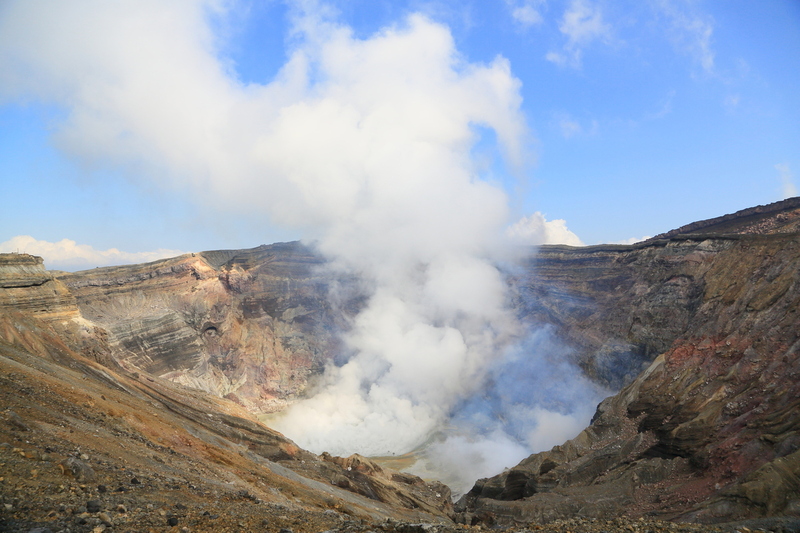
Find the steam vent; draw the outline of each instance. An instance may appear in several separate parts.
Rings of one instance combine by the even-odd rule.
[[[0,254],[0,531],[357,531],[440,532],[476,528],[560,531],[800,531],[800,199],[794,198],[682,227],[634,245],[546,246],[531,250],[504,275],[518,323],[547,337],[590,389],[610,394],[598,404],[589,425],[575,436],[459,489],[414,473],[425,456],[430,470],[437,442],[448,442],[436,434],[409,454],[383,457],[307,451],[271,427],[271,421],[314,395],[329,368],[347,368],[346,333],[366,301],[358,279],[332,270],[314,249],[295,243],[188,254],[155,262],[70,273],[47,271],[40,258],[23,254]],[[522,388],[532,388],[528,374],[519,371],[512,381]],[[491,380],[504,382],[499,370]]]

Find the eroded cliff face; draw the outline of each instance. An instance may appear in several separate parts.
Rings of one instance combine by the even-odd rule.
[[[125,368],[143,370],[180,384],[200,389],[237,402],[254,412],[271,412],[280,409],[304,390],[311,375],[318,373],[340,351],[335,333],[347,319],[347,299],[339,310],[330,305],[329,288],[338,281],[323,269],[324,261],[298,242],[260,247],[252,250],[204,252],[147,264],[98,269],[60,276],[59,280],[74,294],[83,316],[107,330],[116,361]]]
[[[336,357],[346,357],[338,337],[364,298],[356,279],[335,277],[323,258],[299,243],[285,243],[245,250],[203,252],[142,265],[102,268],[60,276],[55,280],[40,266],[31,279],[49,277],[48,285],[65,299],[74,298],[83,316],[109,333],[114,359],[128,369],[140,369],[238,402],[253,412],[269,413],[282,409],[305,391],[311,379]],[[519,317],[534,328],[550,324],[558,337],[572,349],[573,360],[593,379],[615,391],[629,383],[680,336],[687,332],[702,302],[708,271],[723,251],[736,248],[720,261],[738,261],[737,254],[748,255],[748,251],[736,247],[738,234],[793,234],[800,220],[800,200],[792,199],[685,226],[656,239],[633,246],[606,245],[589,247],[543,246],[507,274]],[[60,309],[51,302],[40,302],[43,309]]]
[[[332,529],[364,520],[383,524],[387,519],[451,525],[452,504],[448,488],[440,484],[386,469],[359,456],[345,458],[313,455],[264,425],[238,403],[161,378],[120,358],[120,338],[83,317],[66,285],[44,270],[41,258],[18,254],[0,254],[0,460],[4,464],[0,488],[0,531],[63,530],[99,530],[113,526],[115,531],[157,530],[178,523],[195,531],[262,530],[266,526],[309,532]],[[95,290],[106,284],[109,299],[98,298],[96,310],[112,310],[136,322],[145,314],[141,309],[159,302],[186,311],[189,318],[210,312],[204,307],[189,314],[182,293],[169,291],[186,282],[185,275],[198,282],[215,270],[213,255],[196,263],[191,256],[158,263],[157,268],[135,268],[124,284],[94,271]],[[161,283],[161,300],[148,293],[148,282]],[[288,305],[279,300],[269,310]],[[236,278],[225,271],[227,283]]]
[[[107,364],[111,363],[110,348],[106,341],[107,332],[81,315],[76,299],[67,286],[53,276],[51,272],[45,270],[42,258],[25,254],[0,254],[0,339],[47,358],[57,360],[69,347],[87,356]],[[34,319],[35,327],[30,329],[20,325]]]
[[[565,246],[542,246],[527,259],[511,279],[516,295],[515,306],[525,321],[534,324],[551,324],[561,339],[574,349],[574,359],[592,378],[616,390],[629,383],[659,355],[667,351],[679,337],[687,333],[697,320],[708,320],[697,314],[707,295],[708,283],[715,283],[715,271],[723,265],[731,270],[727,275],[737,287],[749,286],[747,275],[764,266],[756,248],[742,243],[742,237],[763,235],[788,236],[800,233],[800,198],[791,198],[772,204],[745,209],[739,212],[693,223],[634,245],[602,245],[576,248]],[[772,289],[759,286],[758,290],[770,295]]]
[[[518,309],[529,323],[551,324],[560,338],[574,350],[574,359],[590,377],[616,390],[631,381],[658,355],[666,351],[677,337],[686,331],[698,310],[703,298],[705,276],[718,254],[736,245],[734,240],[714,238],[676,239],[637,246],[600,246],[573,248],[553,246],[543,247],[528,260],[524,274],[513,281],[518,295]]]
[[[54,279],[53,275],[45,269],[42,258],[25,254],[0,254],[0,287],[3,291],[3,297],[0,301],[0,310],[7,312],[29,313],[50,322],[75,318],[79,313],[74,296],[64,284]]]
[[[800,265],[800,233],[780,231],[772,234],[680,234],[631,247],[549,248],[536,259],[537,272],[521,282],[522,290],[537,296],[526,301],[528,314],[558,325],[559,335],[576,347],[577,357],[590,374],[609,381],[634,374],[641,363],[647,368],[618,394],[601,403],[590,427],[566,444],[533,456],[494,478],[481,480],[457,505],[461,521],[511,524],[571,517],[653,516],[713,523],[765,516],[800,516]],[[797,218],[797,209],[789,205],[789,212],[777,212],[784,220]],[[761,219],[761,228],[786,227]],[[621,366],[629,371],[615,374],[608,371]]]
[[[273,412],[283,408],[304,392],[310,380],[343,351],[338,335],[346,329],[362,298],[355,279],[332,279],[323,259],[297,242],[237,251],[205,252],[147,264],[98,269],[59,276],[85,317],[108,331],[115,360],[127,368],[141,370],[239,402],[253,412]],[[702,299],[703,277],[711,258],[735,241],[722,239],[686,239],[682,237],[645,246],[544,247],[528,257],[509,277],[518,315],[533,328],[548,324],[572,350],[574,360],[591,378],[615,390],[632,380],[687,328]],[[330,298],[334,289],[339,299]]]

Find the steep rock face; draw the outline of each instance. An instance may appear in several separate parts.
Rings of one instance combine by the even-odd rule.
[[[627,384],[649,365],[656,356],[663,353],[700,318],[697,314],[706,295],[709,272],[723,264],[729,265],[731,277],[739,276],[735,283],[745,284],[747,268],[758,268],[752,250],[739,244],[741,235],[791,235],[800,232],[800,197],[786,200],[691,224],[635,245],[602,245],[577,248],[566,246],[543,246],[526,260],[511,281],[517,295],[515,305],[524,319],[532,323],[553,325],[558,336],[574,350],[574,359],[590,377],[616,390]]]
[[[51,273],[45,270],[42,258],[25,254],[0,254],[0,290],[3,294],[0,298],[0,310],[7,311],[15,311],[34,314],[47,321],[67,320],[79,316],[75,298],[64,284],[55,279]]]
[[[648,368],[623,390],[600,405],[591,426],[574,439],[547,452],[534,455],[499,476],[479,481],[457,506],[461,520],[512,523],[546,521],[572,516],[594,517],[655,515],[667,518],[715,523],[757,516],[800,515],[800,293],[800,234],[777,232],[773,234],[723,235],[685,234],[623,248],[597,247],[577,250],[549,249],[537,262],[543,269],[523,288],[543,296],[527,310],[560,326],[560,334],[586,356],[583,362],[589,372],[604,378],[604,356],[625,363],[624,353],[635,354],[633,361],[647,362],[650,355],[658,355]]]
[[[573,348],[575,360],[589,376],[610,387],[616,389],[629,382],[688,328],[700,305],[704,289],[704,277],[715,257],[736,244],[733,239],[686,239],[682,238],[636,246],[597,246],[582,248],[544,247],[529,260],[524,275],[515,279],[520,312],[528,322],[552,324],[563,341]]]
[[[63,296],[76,299],[84,317],[109,332],[115,360],[129,368],[136,368],[234,400],[254,412],[278,411],[304,391],[309,380],[337,356],[344,356],[336,333],[346,329],[348,321],[361,302],[356,279],[333,279],[324,259],[299,243],[285,243],[245,250],[203,252],[142,265],[103,268],[59,276],[51,286],[62,282],[69,290]],[[535,325],[548,324],[573,351],[573,360],[592,378],[616,391],[637,376],[657,355],[665,352],[693,321],[705,290],[704,276],[717,255],[736,245],[736,237],[709,233],[706,239],[690,232],[697,229],[771,233],[792,231],[800,217],[800,200],[793,199],[694,224],[670,233],[671,239],[655,239],[632,246],[605,245],[589,247],[543,246],[509,274],[509,281],[516,296],[514,304],[523,320]],[[40,267],[36,277],[48,276]]]
[[[346,311],[332,309],[328,297],[329,286],[337,281],[322,270],[323,260],[297,242],[260,247],[252,250],[207,252],[187,255],[150,264],[105,268],[65,275],[59,278],[73,293],[84,316],[108,330],[117,362],[127,368],[144,370],[173,381],[237,401],[252,411],[269,412],[280,409],[305,388],[309,376],[321,370],[337,351],[337,337],[332,333],[346,318]]]

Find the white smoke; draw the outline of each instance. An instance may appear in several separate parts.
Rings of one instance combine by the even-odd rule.
[[[458,52],[448,28],[416,14],[363,40],[328,16],[325,7],[309,1],[294,6],[294,46],[277,76],[266,84],[241,84],[220,54],[212,20],[225,19],[228,3],[190,0],[80,0],[65,2],[7,1],[0,8],[0,99],[35,98],[64,107],[66,120],[55,125],[55,140],[64,151],[87,164],[128,169],[130,177],[186,192],[211,207],[295,228],[331,259],[336,268],[357,274],[375,289],[345,338],[354,355],[343,365],[329,367],[315,396],[297,404],[275,424],[302,445],[318,452],[380,454],[405,452],[419,445],[448,419],[458,403],[484,385],[487,367],[522,332],[506,306],[505,283],[490,259],[497,256],[508,216],[506,193],[482,178],[470,155],[483,130],[490,130],[509,168],[521,167],[528,135],[520,107],[519,83],[501,56],[489,64],[469,63]]]
[[[440,478],[450,486],[456,496],[468,491],[476,479],[496,474],[504,468],[512,466],[532,453],[547,450],[574,437],[589,423],[598,402],[611,393],[588,380],[570,360],[571,351],[557,339],[551,326],[533,329],[524,337],[505,347],[501,356],[490,362],[484,377],[484,384],[479,394],[466,398],[453,409],[447,426],[437,439],[422,451],[421,458],[411,470],[420,475]]]
[[[782,184],[782,198],[785,199],[797,196],[798,192],[797,188],[794,183],[792,172],[788,164],[777,164],[773,166],[779,173]]]

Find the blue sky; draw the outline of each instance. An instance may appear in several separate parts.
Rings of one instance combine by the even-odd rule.
[[[343,219],[360,220],[356,211],[330,210],[324,200],[349,205],[347,177],[326,176],[324,168],[369,170],[370,151],[355,151],[343,159],[338,148],[325,156],[326,136],[302,145],[318,123],[340,116],[309,114],[305,130],[280,130],[284,110],[333,100],[355,109],[360,103],[340,98],[343,88],[382,109],[386,77],[407,67],[409,74],[397,83],[417,99],[401,98],[414,112],[401,116],[397,134],[391,118],[381,123],[379,136],[439,144],[437,149],[465,151],[452,163],[503,194],[504,213],[488,207],[487,225],[517,226],[524,242],[621,242],[648,236],[695,221],[796,195],[800,179],[800,3],[791,0],[706,2],[689,0],[631,1],[578,0],[250,2],[122,2],[113,8],[88,0],[60,4],[9,1],[0,6],[0,179],[0,242],[4,250],[43,254],[49,267],[71,269],[150,259],[183,251],[246,247],[299,238],[330,238]],[[472,107],[453,123],[431,123],[453,137],[427,138],[429,114],[415,104]],[[278,139],[298,138],[280,149],[284,159],[267,153],[259,127],[263,122]],[[301,54],[310,66],[293,82],[287,72]],[[359,70],[359,56],[375,63],[374,76]],[[446,62],[421,58],[441,45]],[[380,45],[378,37],[390,32],[405,36]],[[421,185],[406,194],[427,197],[427,189]],[[481,70],[480,81],[469,81],[470,72]],[[120,24],[141,13],[143,22]],[[469,123],[469,138],[455,129]],[[298,186],[297,173],[313,176]],[[411,66],[392,54],[414,58]],[[483,210],[465,201],[461,208]]]

